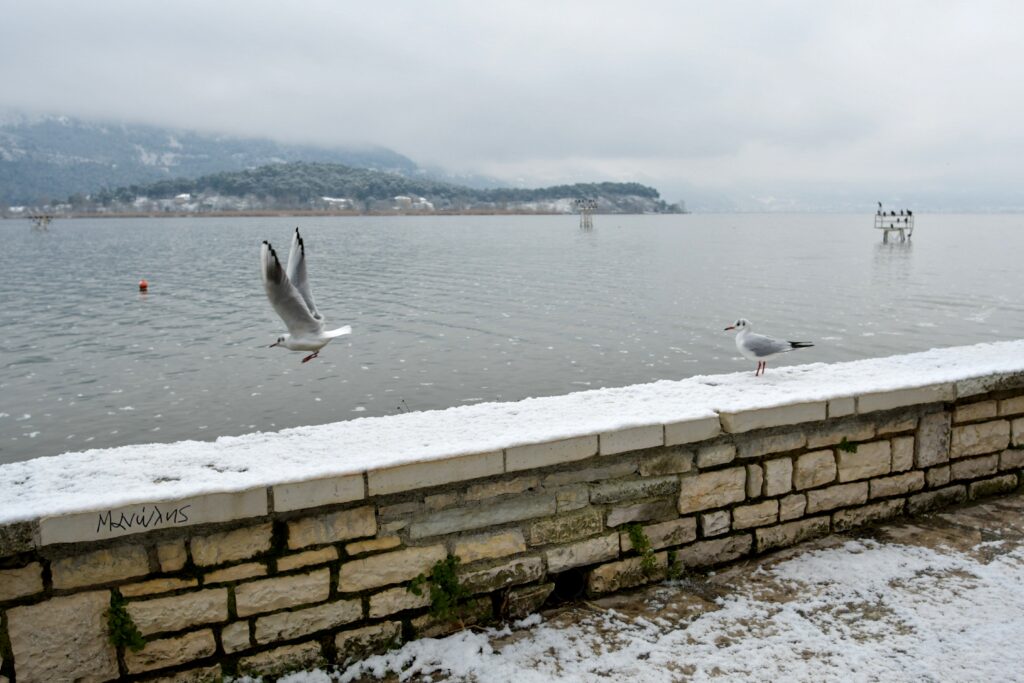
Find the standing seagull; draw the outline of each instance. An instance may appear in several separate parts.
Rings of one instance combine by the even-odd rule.
[[[302,364],[317,357],[320,349],[336,337],[349,334],[352,328],[348,326],[329,331],[323,329],[324,319],[315,306],[308,283],[303,239],[296,227],[289,256],[287,272],[282,268],[275,251],[268,241],[264,240],[261,249],[261,273],[267,295],[274,310],[284,322],[290,332],[278,338],[270,347],[283,346],[288,349],[314,352],[302,359]]]
[[[748,359],[758,363],[757,370],[755,376],[762,375],[765,371],[767,360],[778,355],[800,348],[812,347],[814,343],[785,341],[750,332],[752,327],[749,321],[741,318],[724,330],[738,330],[735,340],[737,348],[741,355]]]

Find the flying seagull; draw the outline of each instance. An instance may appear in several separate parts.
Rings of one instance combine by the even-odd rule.
[[[742,318],[724,329],[727,331],[737,329],[735,341],[738,350],[743,357],[758,363],[755,376],[762,375],[765,371],[767,360],[778,355],[800,348],[812,347],[814,343],[785,341],[751,332],[752,326],[748,320]]]
[[[266,292],[272,306],[287,327],[288,333],[281,336],[269,347],[282,346],[290,350],[309,351],[314,352],[302,359],[302,364],[317,357],[320,349],[336,337],[349,334],[352,328],[348,325],[328,332],[323,329],[324,319],[315,306],[308,283],[303,240],[297,227],[293,237],[288,263],[287,272],[282,268],[275,250],[268,241],[264,240],[261,249],[261,273]]]

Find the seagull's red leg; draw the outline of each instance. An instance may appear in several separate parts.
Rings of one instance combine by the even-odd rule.
[[[320,351],[316,351],[311,354],[303,358],[301,362],[305,363],[317,357],[319,352]]]

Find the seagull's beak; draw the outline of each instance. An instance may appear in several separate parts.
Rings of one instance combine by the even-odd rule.
[[[735,326],[733,325],[725,328],[724,327],[724,331],[727,331],[735,329]]]
[[[276,342],[272,344],[267,348],[272,348],[278,346],[279,344],[279,342]]]

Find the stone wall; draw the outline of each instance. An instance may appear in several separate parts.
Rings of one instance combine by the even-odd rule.
[[[681,423],[636,428],[328,479],[49,518],[0,527],[0,682],[140,680],[197,681],[242,674],[278,674],[290,669],[348,662],[419,636],[439,635],[459,626],[431,616],[428,599],[409,592],[409,582],[451,554],[460,558],[460,579],[471,595],[460,614],[463,625],[521,617],[551,602],[616,591],[901,515],[912,514],[1018,488],[1024,468],[1024,377],[1012,375],[735,413]],[[105,614],[114,598],[120,600],[146,642],[139,651],[110,645]],[[641,556],[632,542],[646,539],[651,547]]]

